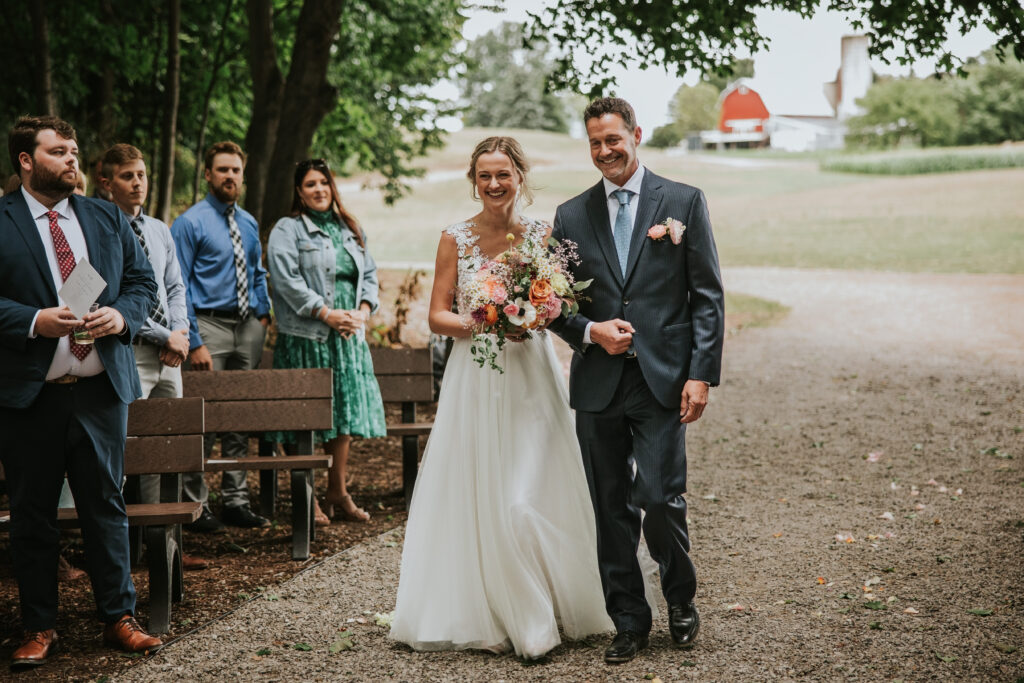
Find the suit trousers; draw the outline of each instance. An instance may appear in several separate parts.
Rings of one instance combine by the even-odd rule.
[[[146,342],[137,342],[132,344],[142,390],[142,398],[180,398],[182,394],[181,368],[164,365],[159,359],[160,347]],[[139,503],[160,503],[160,474],[140,476],[141,493]]]
[[[200,336],[212,356],[213,370],[249,370],[258,367],[262,354],[265,332],[263,325],[254,317],[249,317],[245,320],[199,315],[197,319]],[[237,507],[249,504],[245,471],[226,471],[222,475],[221,496],[223,507]],[[217,436],[221,438],[222,455],[226,458],[243,458],[248,454],[248,434],[228,432],[215,435],[209,435],[204,439],[205,457],[209,457]],[[203,473],[188,473],[183,478],[183,491],[184,499],[203,503],[208,508],[209,491]]]
[[[680,423],[678,408],[666,409],[653,397],[636,360],[625,360],[619,384],[610,404],[599,412],[576,411],[576,422],[586,475],[595,510],[599,564],[607,611],[618,631],[630,630],[645,634],[651,630],[651,611],[645,596],[643,576],[637,557],[641,529],[652,557],[659,565],[664,596],[669,604],[684,604],[693,599],[696,591],[695,569],[688,555],[690,544],[686,520],[685,490],[686,486],[685,425]]]
[[[13,568],[19,589],[23,627],[30,632],[55,628],[58,604],[57,566],[60,534],[56,524],[58,500],[65,474],[75,499],[85,548],[86,561],[100,620],[109,624],[134,611],[136,597],[130,571],[128,522],[122,492],[128,407],[120,401],[105,372],[67,385],[45,384],[32,404],[24,409],[0,407],[0,458],[5,469],[11,503],[11,544]]]

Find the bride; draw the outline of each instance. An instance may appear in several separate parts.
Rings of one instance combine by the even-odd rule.
[[[470,220],[445,228],[440,240],[429,314],[430,330],[456,338],[442,382],[437,413],[411,503],[403,553],[397,601],[390,637],[419,650],[479,648],[501,653],[510,649],[523,658],[538,658],[560,643],[558,625],[570,639],[610,630],[597,564],[594,515],[560,366],[546,331],[497,350],[502,373],[478,366],[470,352],[470,329],[451,306],[460,294],[460,287],[483,263],[510,247],[508,234],[513,235],[512,249],[528,240],[545,240],[551,230],[544,224],[518,215],[519,198],[532,198],[526,183],[527,164],[520,146],[512,137],[485,138],[473,151],[468,176],[484,209]]]

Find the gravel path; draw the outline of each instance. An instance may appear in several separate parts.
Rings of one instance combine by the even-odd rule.
[[[393,609],[401,542],[399,529],[331,558],[125,672],[124,680],[222,680],[226,675],[246,680],[645,680],[945,680],[958,678],[1015,681],[1024,676],[1024,561],[1024,338],[1021,317],[1024,278],[1005,276],[945,276],[733,268],[724,274],[728,288],[782,301],[794,311],[775,328],[747,330],[727,342],[725,378],[703,420],[690,432],[690,504],[703,624],[698,647],[687,654],[670,650],[664,623],[657,623],[650,648],[633,662],[612,669],[601,662],[605,638],[560,646],[542,663],[524,665],[513,657],[474,653],[416,653],[388,641],[373,615]]]

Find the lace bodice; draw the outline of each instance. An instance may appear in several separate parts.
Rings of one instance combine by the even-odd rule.
[[[456,292],[456,302],[460,311],[467,311],[468,307],[462,297],[463,283],[473,276],[488,261],[489,256],[483,253],[478,245],[479,235],[473,233],[471,228],[475,225],[473,221],[464,221],[445,228],[444,232],[452,236],[456,240],[458,258]],[[524,242],[542,240],[549,226],[544,222],[523,217],[522,221],[526,229],[523,237]]]

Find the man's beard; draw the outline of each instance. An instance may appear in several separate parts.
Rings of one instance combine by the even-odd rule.
[[[43,195],[62,199],[68,197],[75,190],[77,178],[73,180],[64,180],[63,172],[56,174],[39,164],[34,166],[32,175],[29,180],[29,185],[31,189]]]
[[[226,204],[231,204],[237,201],[240,194],[240,186],[233,183],[229,189],[223,185],[217,186],[211,184],[211,191],[217,199]]]

